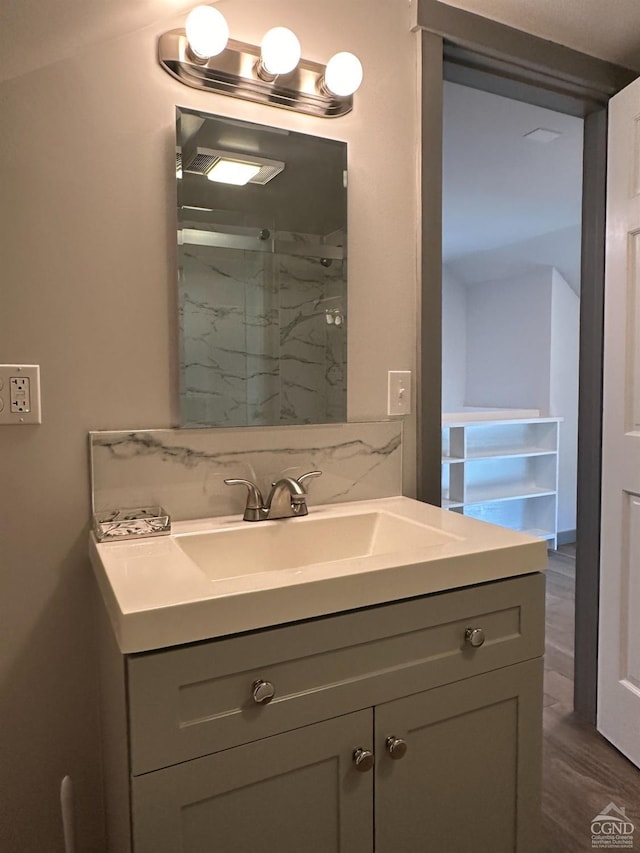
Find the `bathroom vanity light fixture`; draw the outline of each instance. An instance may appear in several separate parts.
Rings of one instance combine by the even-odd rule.
[[[267,32],[259,46],[229,39],[229,29],[223,15],[211,6],[198,6],[188,14],[185,29],[175,29],[163,34],[159,40],[159,62],[166,71],[185,85],[256,102],[286,108],[317,117],[338,117],[351,111],[353,107],[353,94],[360,85],[363,75],[362,64],[352,53],[338,52],[324,65],[301,58],[301,46],[295,34],[286,27],[274,27]]]
[[[221,53],[226,47],[229,37],[229,28],[225,18],[219,11],[210,6],[200,6],[193,8],[186,20],[185,32],[189,53],[196,63],[202,64],[211,58]]]
[[[266,82],[274,82],[278,75],[287,74],[293,71],[297,66],[301,58],[301,48],[299,40],[290,29],[283,27],[276,27],[269,30],[262,39],[260,60],[256,67],[256,72],[259,78]]]

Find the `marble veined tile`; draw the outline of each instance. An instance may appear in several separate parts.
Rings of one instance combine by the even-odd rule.
[[[256,426],[267,423],[302,424],[341,422],[346,418],[346,260],[256,252],[233,248],[190,245],[182,247],[179,272],[180,356],[180,385],[182,425],[187,426]],[[297,244],[319,244],[319,236],[290,233],[286,237]],[[339,312],[343,321],[339,328],[332,320],[334,312]]]
[[[93,502],[95,511],[161,504],[175,520],[242,513],[246,496],[244,488],[225,486],[224,478],[250,478],[265,492],[273,480],[283,476],[296,476],[314,469],[323,470],[323,476],[311,482],[309,488],[309,505],[393,496],[402,493],[401,423],[397,422],[377,422],[233,429],[157,430],[102,432],[90,432]]]

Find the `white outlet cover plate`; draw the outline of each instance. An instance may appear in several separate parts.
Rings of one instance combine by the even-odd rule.
[[[0,368],[0,425],[16,425],[37,424],[41,423],[40,376],[39,365],[10,365],[2,364]],[[16,412],[11,412],[11,379],[19,379],[22,378],[29,379],[28,388],[29,388],[28,411]]]

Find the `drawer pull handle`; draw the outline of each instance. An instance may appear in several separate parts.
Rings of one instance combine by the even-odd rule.
[[[407,751],[407,744],[405,740],[392,735],[386,738],[385,745],[387,750],[391,758],[395,760],[403,759]]]
[[[465,640],[469,646],[476,648],[482,646],[485,641],[485,631],[481,628],[467,628],[465,632]]]
[[[374,754],[372,751],[359,747],[353,751],[353,761],[356,769],[360,772],[368,772],[374,767]]]
[[[272,701],[275,695],[275,687],[271,682],[259,679],[254,681],[252,687],[252,698],[256,704],[265,705]]]

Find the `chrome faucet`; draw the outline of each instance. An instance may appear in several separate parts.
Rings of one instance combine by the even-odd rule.
[[[322,471],[311,471],[297,478],[289,477],[282,478],[272,484],[270,493],[265,504],[261,491],[257,485],[251,481],[244,479],[225,479],[225,485],[243,485],[247,487],[247,500],[243,517],[244,521],[259,521],[304,516],[308,514],[307,495],[303,484],[307,480],[321,475]]]

